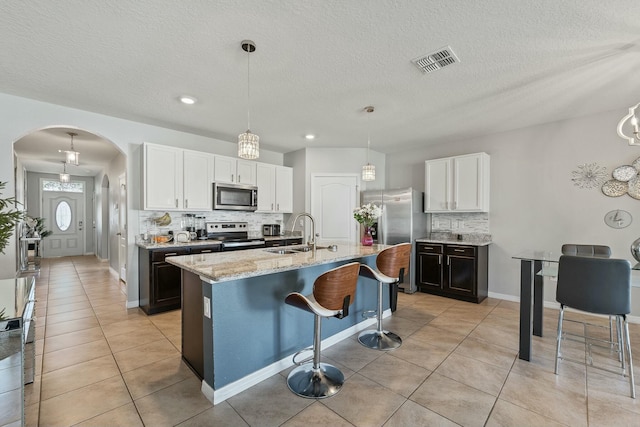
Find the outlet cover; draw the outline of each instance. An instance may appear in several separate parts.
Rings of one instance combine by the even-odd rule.
[[[204,316],[208,318],[211,318],[211,307],[210,298],[209,298],[205,296],[203,297],[204,305]]]

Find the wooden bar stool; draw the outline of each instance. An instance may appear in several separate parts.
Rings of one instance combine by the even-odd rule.
[[[409,268],[412,243],[402,243],[386,249],[379,253],[376,259],[377,271],[366,265],[362,265],[360,272],[362,276],[373,279],[378,281],[378,306],[376,314],[377,322],[377,329],[364,331],[358,335],[358,341],[363,345],[369,348],[385,351],[394,349],[400,347],[402,343],[402,339],[395,333],[383,330],[382,321],[383,284],[388,284],[391,286],[398,283],[402,283],[404,279],[404,275],[409,273]]]
[[[325,398],[336,394],[341,388],[344,382],[344,375],[339,369],[332,365],[320,362],[321,340],[321,317],[330,317],[345,318],[348,314],[349,306],[354,302],[357,284],[359,276],[360,264],[356,262],[337,267],[322,274],[314,282],[312,295],[305,296],[297,292],[291,293],[285,298],[285,303],[315,314],[312,363],[306,363],[312,359],[305,360],[299,363],[295,361],[296,356],[306,349],[294,354],[294,363],[300,365],[289,373],[287,380],[288,387],[293,393],[306,398]]]

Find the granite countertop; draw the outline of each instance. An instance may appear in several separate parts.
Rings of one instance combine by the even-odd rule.
[[[447,232],[433,232],[424,237],[416,239],[416,242],[425,243],[458,244],[476,246],[485,246],[492,243],[490,234],[482,233],[461,233],[459,234]]]
[[[159,243],[155,244],[151,243],[147,243],[137,240],[136,245],[141,248],[148,249],[165,249],[185,247],[202,246],[217,245],[222,243],[222,240],[211,239],[209,240],[193,240],[186,242],[177,242]],[[266,241],[281,240],[302,239],[302,236],[296,235],[265,236],[260,235],[255,235],[248,238],[263,239]]]
[[[274,252],[273,248],[263,248],[240,251],[224,252],[176,256],[166,258],[167,262],[191,272],[200,275],[202,279],[214,283],[229,281],[298,269],[323,264],[355,259],[375,255],[388,246],[384,245],[362,246],[360,245],[339,243],[335,252],[320,248],[315,251],[281,254]],[[327,246],[332,243],[322,242],[322,246]],[[297,246],[290,246],[286,249],[293,249]]]
[[[141,248],[153,250],[160,249],[165,249],[185,247],[202,246],[209,246],[218,245],[222,243],[220,240],[193,240],[186,242],[173,242],[173,241],[166,243],[146,243],[138,241],[136,245]]]

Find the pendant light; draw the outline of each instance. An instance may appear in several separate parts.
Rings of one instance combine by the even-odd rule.
[[[370,144],[370,131],[369,116],[374,110],[374,106],[368,106],[363,109],[367,114],[367,126],[368,130],[367,149],[367,164],[362,167],[362,181],[375,181],[375,166],[370,164],[369,160]]]
[[[259,136],[251,133],[250,128],[250,60],[249,62],[250,53],[255,51],[256,47],[254,42],[250,40],[244,40],[241,44],[242,49],[247,52],[247,127],[247,131],[238,135],[238,157],[245,159],[255,159],[259,158]]]
[[[67,134],[71,137],[71,141],[70,150],[59,150],[59,152],[63,152],[66,153],[66,163],[70,164],[79,165],[79,152],[75,151],[74,146],[74,137],[78,135],[77,133],[71,132],[67,132]]]
[[[70,176],[66,171],[66,166],[67,162],[62,162],[63,164],[63,173],[60,173],[59,175],[59,179],[61,183],[69,183],[70,181]]]

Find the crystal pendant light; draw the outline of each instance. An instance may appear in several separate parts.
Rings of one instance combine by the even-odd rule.
[[[246,132],[242,133],[238,136],[238,157],[245,159],[255,159],[259,158],[259,136],[251,133],[250,128],[250,71],[249,62],[250,53],[255,51],[256,47],[254,42],[250,40],[244,40],[241,44],[243,50],[247,52],[247,121],[248,123]]]
[[[368,106],[363,110],[368,113],[367,118],[368,137],[367,142],[367,164],[362,167],[362,181],[375,181],[375,165],[370,164],[369,160],[370,142],[370,135],[369,114],[374,111],[374,106]]]
[[[66,153],[66,163],[70,164],[79,165],[79,152],[75,151],[74,146],[74,137],[78,135],[77,133],[71,132],[67,132],[67,133],[71,138],[71,143],[70,150],[59,150],[59,152],[63,152]]]
[[[70,182],[70,176],[66,171],[66,166],[67,162],[62,162],[63,164],[63,173],[60,173],[59,175],[59,179],[61,183],[66,183]]]

